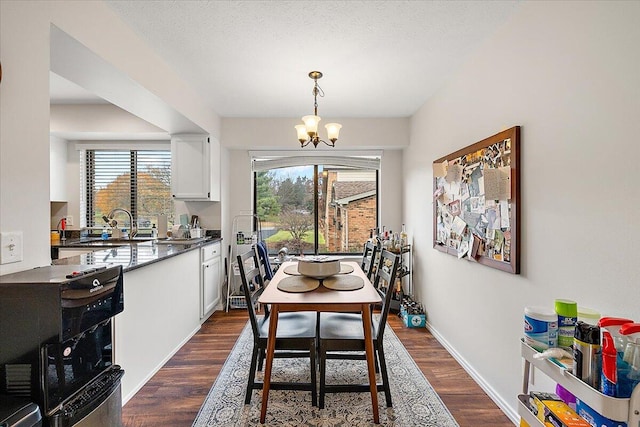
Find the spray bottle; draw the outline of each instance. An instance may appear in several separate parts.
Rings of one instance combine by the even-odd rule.
[[[608,331],[604,330],[602,333],[602,370],[600,386],[600,391],[607,396],[618,397],[618,392],[617,385],[618,381],[617,370],[617,352],[613,337]]]
[[[628,366],[628,372],[622,372],[619,368],[618,375],[618,389],[622,397],[629,397],[635,388],[640,382],[640,323],[628,323],[621,326],[620,333],[624,338],[626,343],[624,353],[622,367],[626,370]]]
[[[622,359],[626,342],[624,338],[620,333],[620,327],[627,323],[633,323],[633,320],[625,318],[609,317],[602,317],[597,323],[601,328],[601,330],[605,330],[609,332],[613,340],[615,347],[620,359]]]

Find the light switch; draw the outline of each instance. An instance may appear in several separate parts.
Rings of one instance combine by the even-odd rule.
[[[20,230],[16,232],[0,232],[0,264],[5,264],[23,261],[23,234]]]

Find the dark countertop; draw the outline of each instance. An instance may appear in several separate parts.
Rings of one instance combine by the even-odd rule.
[[[186,241],[170,244],[162,244],[152,241],[135,241],[126,243],[120,242],[114,242],[112,247],[62,259],[57,259],[52,262],[53,265],[107,266],[112,265],[122,265],[125,272],[129,271],[175,256],[221,241],[221,238],[211,238],[203,241],[192,243]],[[86,241],[67,242],[63,245],[57,245],[57,247],[78,248],[88,248],[105,247],[90,244]]]

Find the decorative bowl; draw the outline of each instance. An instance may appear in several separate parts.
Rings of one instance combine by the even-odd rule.
[[[298,262],[298,271],[301,275],[311,277],[318,279],[323,279],[334,275],[340,273],[340,260],[319,259],[315,258],[311,258],[309,259],[300,259]]]

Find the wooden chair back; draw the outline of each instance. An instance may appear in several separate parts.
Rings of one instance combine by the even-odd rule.
[[[254,339],[258,339],[260,335],[259,330],[258,317],[256,309],[258,305],[258,300],[265,288],[260,266],[255,249],[252,249],[245,253],[237,256],[237,261],[243,286],[244,294],[250,321],[254,336]],[[250,289],[253,285],[254,290]]]
[[[379,319],[379,326],[377,330],[377,339],[382,339],[390,307],[391,298],[394,290],[395,282],[399,261],[399,256],[383,248],[380,255],[380,258],[374,279],[373,285],[380,295],[382,299],[382,304],[381,313]]]
[[[367,277],[367,278],[371,279],[375,264],[375,260],[378,252],[378,247],[371,242],[366,242],[364,245],[363,256],[361,264],[361,267]]]

